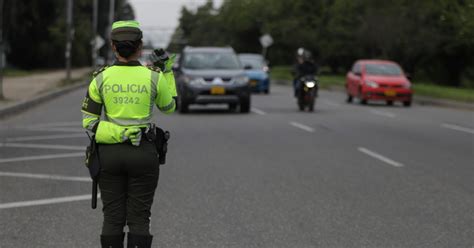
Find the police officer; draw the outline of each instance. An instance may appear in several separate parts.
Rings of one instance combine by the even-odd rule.
[[[142,66],[137,59],[141,56],[142,44],[142,32],[137,21],[118,21],[113,24],[111,36],[112,47],[116,57],[116,62],[111,66],[102,68],[95,72],[82,106],[83,118],[83,127],[95,133],[95,139],[97,143],[101,167],[99,181],[104,217],[101,238],[102,247],[112,248],[123,247],[124,235],[124,226],[128,225],[127,247],[151,247],[152,239],[150,232],[150,212],[159,175],[159,165],[155,143],[146,138],[151,125],[154,104],[164,113],[171,113],[175,110],[174,91],[174,79],[168,82],[163,72],[158,68]],[[168,62],[166,68],[170,74],[172,63]],[[104,109],[104,119],[101,120],[102,109]]]

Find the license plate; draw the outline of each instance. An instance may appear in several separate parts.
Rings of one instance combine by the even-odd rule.
[[[385,96],[392,97],[396,96],[397,95],[396,91],[391,90],[387,90],[386,92],[385,90]]]
[[[217,86],[215,86],[211,88],[211,94],[214,95],[224,95],[225,93],[225,88],[223,87]]]
[[[257,80],[251,80],[250,83],[251,86],[256,86],[258,82]]]

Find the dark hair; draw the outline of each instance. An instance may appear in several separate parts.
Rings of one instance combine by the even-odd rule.
[[[142,40],[132,41],[114,41],[115,40],[112,41],[115,46],[117,51],[120,56],[125,58],[127,59],[137,52],[137,51],[142,43]]]

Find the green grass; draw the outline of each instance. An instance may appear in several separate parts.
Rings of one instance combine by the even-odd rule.
[[[415,81],[413,85],[414,90],[416,95],[426,96],[436,98],[468,102],[474,102],[474,89],[470,88],[458,88],[438,85]],[[270,75],[271,79],[281,84],[291,84],[293,77],[291,73],[292,67],[290,66],[276,66],[271,68]],[[326,75],[324,74],[319,76],[320,82],[322,88],[339,87],[343,87],[345,83],[345,75]]]
[[[320,84],[322,88],[328,88],[336,86],[340,87],[344,87],[345,83],[345,79],[346,80],[344,75],[320,75],[319,78]]]
[[[293,79],[293,75],[291,74],[292,68],[291,66],[276,66],[272,68],[271,67],[270,75],[271,79],[281,84],[290,84]],[[321,87],[324,88],[329,88],[335,86],[340,86],[340,87],[344,86],[345,80],[345,76],[341,75],[320,75],[319,78]]]
[[[49,71],[51,70],[43,69],[27,70],[17,69],[7,68],[9,69],[4,69],[3,74],[6,77],[18,77],[31,76],[29,75],[44,73]]]
[[[276,67],[272,67],[270,71],[270,78],[273,80],[293,80],[293,77],[291,73],[292,69],[292,67],[290,66],[274,66]]]
[[[459,88],[443,86],[436,85],[432,84],[420,83],[415,82],[413,85],[413,88],[415,92],[415,95],[420,95],[432,97],[452,100],[470,102],[474,102],[474,89],[470,88]]]
[[[13,69],[6,69],[3,71],[3,75],[6,77],[18,77],[31,75],[33,72],[25,70]]]

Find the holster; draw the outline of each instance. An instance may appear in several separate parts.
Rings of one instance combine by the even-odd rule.
[[[168,148],[168,141],[170,138],[170,132],[157,127],[153,124],[152,123],[147,133],[145,134],[147,139],[155,143],[159,158],[159,164],[165,164],[166,162],[166,156]]]
[[[98,146],[95,140],[95,134],[91,137],[88,132],[87,134],[90,140],[90,143],[88,147],[87,145],[86,151],[86,155],[85,164],[89,171],[90,176],[92,179],[92,199],[91,206],[94,210],[97,206],[97,189],[101,166],[100,165],[100,161],[99,157]]]

